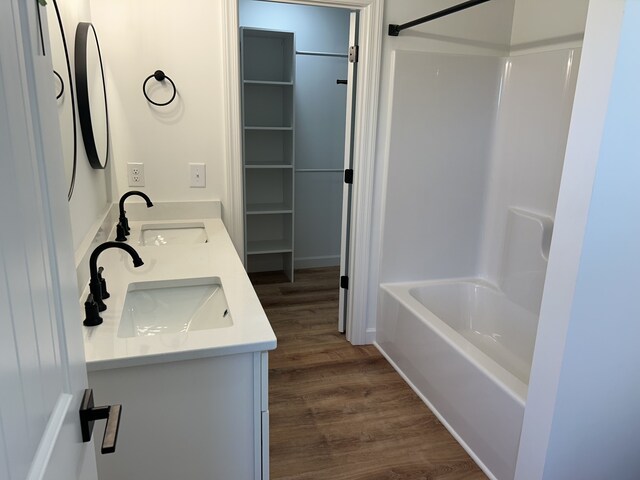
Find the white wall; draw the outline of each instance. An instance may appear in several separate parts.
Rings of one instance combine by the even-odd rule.
[[[511,50],[536,47],[551,43],[556,44],[581,42],[583,35],[589,0],[516,0],[513,19],[513,28],[511,38]]]
[[[637,451],[633,446],[639,430],[636,411],[639,399],[636,378],[639,367],[637,351],[637,273],[640,262],[638,255],[638,182],[640,173],[637,168],[639,95],[634,83],[639,71],[637,52],[640,12],[636,2],[620,0],[592,0],[590,4],[582,58],[557,210],[556,223],[543,299],[517,467],[516,479],[565,478],[638,478],[639,470]],[[616,66],[620,27],[625,9],[625,32]]]
[[[637,442],[640,431],[640,383],[637,376],[640,371],[640,350],[637,345],[640,334],[640,304],[637,300],[638,295],[640,263],[640,126],[640,92],[637,85],[640,74],[640,1],[627,1],[625,10],[620,43],[589,211],[564,352],[544,473],[544,479],[566,478],[570,477],[588,479],[611,478],[629,480],[640,478],[640,459]]]
[[[69,204],[72,226],[74,249],[78,247],[98,218],[106,211],[110,197],[108,190],[110,167],[105,170],[95,170],[90,167],[84,148],[79,122],[77,122],[77,162],[75,188],[72,198]],[[91,21],[89,0],[70,0],[58,2],[65,31],[67,44],[72,65],[72,75],[74,71],[74,43],[76,27],[79,21]],[[53,5],[51,3],[47,11],[49,28],[57,28],[57,21]],[[72,133],[72,126],[67,124],[61,126],[61,130]],[[61,52],[56,52],[56,58],[65,57]],[[60,69],[67,67],[60,65]],[[73,81],[75,87],[75,77]]]
[[[106,77],[111,130],[112,159],[115,167],[114,199],[129,189],[125,165],[129,162],[144,162],[146,184],[141,189],[155,201],[186,201],[222,199],[224,210],[226,192],[225,151],[223,129],[224,106],[222,46],[222,0],[193,0],[187,7],[184,3],[166,0],[91,0],[92,18],[100,40]],[[178,93],[175,101],[167,107],[155,107],[148,103],[142,93],[143,80],[160,68],[175,82]],[[189,162],[206,164],[206,188],[189,188]],[[153,99],[160,101],[168,99],[168,92],[153,79],[147,85]],[[224,219],[229,214],[223,211]]]

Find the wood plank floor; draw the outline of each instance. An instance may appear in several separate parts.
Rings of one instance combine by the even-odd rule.
[[[337,329],[338,291],[337,287],[339,271],[335,268],[298,270],[295,283],[288,283],[282,274],[251,274],[251,279],[278,338],[278,348],[270,354],[270,444],[271,476],[273,480],[316,480],[482,479],[486,478],[477,466],[424,404],[373,346],[352,346]]]

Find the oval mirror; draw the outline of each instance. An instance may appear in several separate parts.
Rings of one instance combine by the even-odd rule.
[[[97,35],[94,26],[87,22],[80,22],[77,27],[75,41],[75,74],[77,91],[78,111],[84,146],[91,167],[98,169],[104,169],[107,165],[109,154],[109,131],[106,89],[102,59]]]
[[[76,108],[71,66],[64,27],[57,1],[53,0],[55,15],[48,15],[52,63],[54,70],[52,74],[58,108],[66,181],[68,186],[68,200],[72,198],[75,182],[77,155],[77,137]]]

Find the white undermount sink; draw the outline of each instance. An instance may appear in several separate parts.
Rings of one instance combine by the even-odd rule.
[[[157,224],[146,224],[141,226],[140,245],[145,246],[184,245],[207,243],[208,239],[205,228],[203,223],[199,222],[193,223],[179,223]]]
[[[233,323],[222,286],[218,277],[205,278],[131,283],[128,288],[117,336],[123,338],[195,331],[230,327]]]

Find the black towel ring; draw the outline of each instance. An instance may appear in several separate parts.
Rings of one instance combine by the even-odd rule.
[[[176,86],[170,77],[166,76],[162,70],[156,70],[153,74],[146,78],[143,84],[143,93],[145,97],[148,101],[154,105],[159,106],[167,106],[175,99],[177,92]],[[146,86],[148,81],[153,78],[160,82],[164,81],[165,79],[169,81],[173,89],[173,93],[171,97],[167,102],[161,103],[156,102],[152,100],[148,95],[146,91]]]
[[[60,91],[57,95],[56,93],[56,99],[60,99],[62,96],[64,92],[65,88],[64,82],[62,78],[58,72],[54,70],[53,71],[53,72],[58,79],[59,79],[61,87]]]

